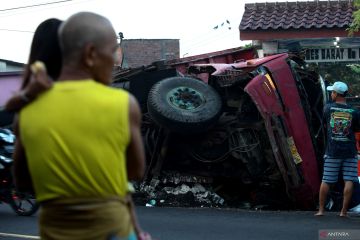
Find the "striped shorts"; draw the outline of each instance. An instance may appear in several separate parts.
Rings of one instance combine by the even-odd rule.
[[[324,168],[323,177],[322,181],[326,183],[336,183],[338,180],[338,176],[341,169],[342,172],[344,182],[345,181],[351,181],[356,182],[358,181],[357,170],[358,159],[356,158],[351,158],[341,159],[324,157]]]

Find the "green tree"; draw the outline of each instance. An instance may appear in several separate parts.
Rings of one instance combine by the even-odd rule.
[[[333,63],[323,63],[318,65],[314,64],[310,66],[311,69],[318,72],[321,75],[331,84],[337,81],[342,81],[348,84],[349,88],[349,92],[351,96],[355,96],[360,95],[360,65],[358,64]]]
[[[354,1],[353,3],[356,10],[357,8],[357,10],[353,12],[353,21],[347,29],[349,36],[353,36],[354,33],[359,31],[360,27],[360,0],[352,0]]]
[[[343,75],[345,79],[343,80],[348,80],[351,86],[353,95],[360,95],[360,80],[358,76],[360,75],[360,64],[349,64],[344,68],[343,69],[350,70],[348,73]],[[356,31],[357,33],[360,29],[360,0],[353,0],[353,3],[356,10],[353,13],[353,21],[347,30],[349,36],[353,36]],[[342,72],[343,71],[339,68],[340,72]]]

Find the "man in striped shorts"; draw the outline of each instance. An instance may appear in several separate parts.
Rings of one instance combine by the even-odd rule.
[[[330,185],[337,182],[340,171],[342,172],[343,178],[345,183],[343,195],[343,205],[340,214],[341,217],[346,217],[353,191],[353,182],[358,182],[357,171],[357,153],[354,129],[359,126],[359,121],[358,112],[346,103],[345,97],[347,93],[348,89],[347,85],[342,82],[335,82],[332,86],[328,86],[326,90],[331,91],[331,98],[333,102],[326,105],[324,109],[324,120],[326,121],[327,139],[327,144],[324,159],[324,169],[322,181],[319,194],[319,210],[314,216],[324,216],[326,198],[329,191]]]

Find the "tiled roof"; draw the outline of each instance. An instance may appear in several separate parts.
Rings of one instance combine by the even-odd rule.
[[[255,30],[271,30],[276,29],[280,30],[293,29],[309,29],[332,28],[336,27],[341,28],[348,27],[352,21],[352,14],[354,9],[352,0],[330,0],[324,1],[314,0],[316,1],[296,2],[283,2],[257,3],[245,4],[245,11],[239,27],[240,31]]]

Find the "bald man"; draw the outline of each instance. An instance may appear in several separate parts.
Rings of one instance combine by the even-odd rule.
[[[108,87],[118,46],[114,29],[107,19],[94,13],[82,12],[72,16],[60,27],[59,36],[63,57],[63,67],[57,83],[47,92],[39,96],[30,104],[21,110],[17,126],[18,135],[14,157],[15,164],[14,169],[16,184],[19,189],[34,188],[38,202],[42,205],[39,221],[41,239],[128,239],[136,239],[125,197],[128,190],[128,179],[132,180],[141,179],[144,171],[144,150],[140,134],[141,114],[138,104],[134,97],[125,91]],[[32,178],[27,179],[27,171]]]

